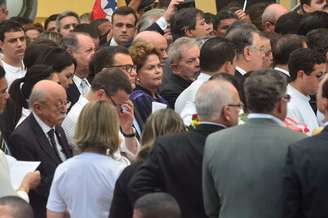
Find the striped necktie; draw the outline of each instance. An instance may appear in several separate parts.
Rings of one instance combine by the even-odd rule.
[[[0,132],[0,150],[2,150],[5,154],[9,154],[9,150],[3,137],[3,135],[1,131]]]

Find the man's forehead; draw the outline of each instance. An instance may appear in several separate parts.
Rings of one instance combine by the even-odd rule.
[[[25,34],[23,30],[21,31],[14,31],[6,32],[4,33],[5,39],[10,38],[16,38],[20,37],[25,36]]]
[[[130,23],[134,25],[136,22],[134,15],[131,13],[132,14],[123,15],[115,14],[112,19],[113,20],[113,24],[118,23]],[[127,19],[128,18],[133,18],[133,20]]]

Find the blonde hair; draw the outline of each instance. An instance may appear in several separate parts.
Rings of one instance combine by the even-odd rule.
[[[103,101],[89,102],[83,109],[79,117],[75,132],[75,136],[76,144],[82,149],[89,147],[95,147],[100,148],[109,149],[109,154],[113,154],[118,148],[120,142],[118,132],[119,134],[119,119],[115,108],[107,102]]]
[[[155,140],[158,136],[179,133],[187,131],[184,124],[180,116],[176,112],[171,109],[162,109],[155,112],[149,116],[145,124],[141,138],[141,142],[142,148],[138,156],[138,160],[141,161],[145,159],[153,148]]]
[[[133,63],[137,65],[137,71],[139,71],[145,63],[147,59],[148,56],[152,54],[157,55],[159,58],[160,56],[160,51],[151,44],[146,42],[142,40],[137,40],[130,46],[129,51],[129,52],[133,60]]]

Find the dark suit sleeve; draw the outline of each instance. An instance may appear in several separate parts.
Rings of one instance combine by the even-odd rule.
[[[166,159],[158,142],[155,141],[154,150],[150,156],[142,165],[136,173],[132,178],[128,186],[128,194],[131,204],[134,205],[135,201],[140,197],[148,193],[153,192],[159,191],[163,189],[162,181],[163,181],[162,171],[161,166],[166,163],[165,159]]]
[[[155,21],[152,25],[147,28],[146,27],[146,31],[154,31],[160,33],[162,35],[164,35],[164,32],[156,22]]]
[[[299,175],[300,166],[298,166],[297,161],[297,153],[295,147],[295,145],[291,145],[288,149],[286,165],[286,175],[284,179],[285,206],[284,217],[287,218],[300,218],[305,217],[302,215],[301,204],[302,206],[301,198],[302,200],[301,187],[301,183]]]

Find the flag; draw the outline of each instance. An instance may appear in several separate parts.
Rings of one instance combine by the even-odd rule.
[[[95,0],[91,15],[92,15],[92,20],[100,19],[102,18],[106,18],[111,21],[111,17],[116,8],[117,8],[118,4],[117,4],[119,0]]]

